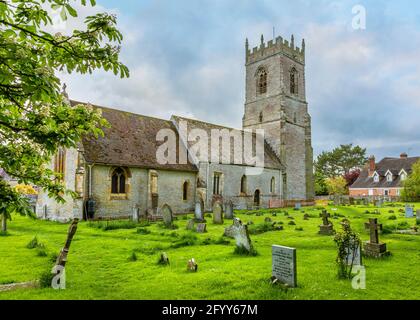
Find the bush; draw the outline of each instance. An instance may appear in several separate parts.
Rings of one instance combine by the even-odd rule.
[[[388,220],[397,220],[397,219],[396,215],[392,215],[388,217]]]
[[[304,231],[303,227],[296,227],[295,230],[298,231]]]
[[[109,221],[89,222],[88,225],[89,227],[96,228],[100,229],[104,231],[114,230],[121,229],[133,229],[139,226],[139,224],[135,222],[130,220],[124,221],[118,220],[120,221]]]
[[[151,233],[151,231],[145,228],[137,228],[137,234],[139,234],[146,235]]]
[[[50,260],[51,262],[55,263],[57,261],[58,255],[59,254],[54,253],[52,255],[51,253]]]
[[[48,255],[45,249],[43,248],[38,248],[37,251],[37,256],[41,257],[45,257],[48,256]]]
[[[251,250],[249,251],[242,245],[240,246],[235,246],[234,254],[244,256],[257,256],[258,254],[258,253],[255,249],[251,247]]]
[[[44,272],[40,275],[40,278],[39,283],[41,288],[51,288],[53,277],[54,279],[54,274],[49,270],[48,270]]]
[[[128,261],[134,262],[138,260],[136,253],[135,254],[134,250],[128,259]]]
[[[264,222],[264,223],[249,225],[248,228],[249,234],[255,235],[264,233],[275,230],[275,224],[274,224],[271,222]]]
[[[40,249],[44,249],[45,247],[45,245],[39,242],[37,238],[37,236],[35,236],[27,245],[26,247],[29,249],[40,248]]]
[[[196,244],[198,240],[198,237],[194,234],[188,233],[190,234],[186,234],[180,237],[180,239],[173,244],[172,245],[171,247],[174,248],[179,248],[188,246],[192,246]]]
[[[294,222],[293,220],[289,222],[288,225],[296,225],[295,220]]]

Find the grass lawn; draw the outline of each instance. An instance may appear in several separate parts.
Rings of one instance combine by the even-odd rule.
[[[144,232],[138,233],[137,228],[109,230],[98,229],[98,223],[81,222],[72,244],[66,269],[67,290],[41,289],[22,289],[0,293],[0,299],[420,299],[420,236],[394,234],[390,233],[381,235],[380,239],[386,243],[391,256],[380,260],[364,258],[363,262],[366,268],[366,290],[353,290],[350,280],[338,280],[335,261],[337,250],[332,236],[322,236],[317,234],[321,220],[318,216],[320,212],[317,208],[302,208],[313,217],[305,222],[302,211],[287,210],[297,225],[289,225],[290,219],[284,214],[284,210],[261,210],[263,216],[249,215],[244,210],[235,213],[244,222],[253,221],[255,226],[263,222],[265,217],[269,217],[274,221],[283,222],[284,231],[273,231],[250,236],[258,255],[254,257],[234,255],[234,239],[229,244],[217,241],[223,235],[224,228],[232,224],[232,220],[225,220],[224,225],[212,225],[212,218],[207,218],[207,234],[199,234],[186,230],[187,217],[178,217],[176,230],[166,230],[157,222],[140,229]],[[9,234],[0,237],[0,284],[23,282],[38,279],[41,273],[51,269],[54,254],[58,253],[65,241],[68,225],[45,221],[37,221],[17,216],[8,224]],[[407,219],[398,210],[404,206],[401,204],[395,207],[380,207],[380,215],[364,213],[367,209],[372,213],[376,208],[361,206],[327,208],[331,214],[338,213],[342,217],[332,220],[336,230],[342,230],[339,221],[345,216],[350,220],[352,226],[361,236],[362,240],[369,240],[369,235],[363,226],[369,217],[376,217],[388,230],[390,225],[407,222],[411,226],[415,224],[415,218]],[[293,247],[297,249],[298,288],[285,290],[270,285],[271,269],[271,244]],[[44,244],[47,256],[39,249],[28,249],[27,244],[35,237]],[[186,271],[187,261],[194,257],[198,264],[198,273],[190,273]],[[156,263],[161,252],[166,252],[170,260],[170,266],[161,266]],[[130,261],[133,251],[137,254],[137,261]],[[279,212],[276,217],[272,217],[272,212]],[[394,214],[397,220],[389,220]],[[296,227],[304,229],[299,232]]]

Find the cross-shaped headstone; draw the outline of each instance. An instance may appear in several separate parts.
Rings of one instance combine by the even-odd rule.
[[[320,215],[321,218],[322,216],[323,224],[324,225],[329,225],[330,223],[328,219],[330,216],[330,214],[325,210],[324,209]]]
[[[378,244],[379,242],[378,230],[382,230],[382,224],[378,224],[377,222],[377,218],[370,218],[369,221],[369,223],[365,223],[365,227],[370,229],[370,242],[373,243]]]

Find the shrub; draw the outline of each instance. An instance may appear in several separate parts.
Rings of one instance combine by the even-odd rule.
[[[396,212],[394,210],[390,210],[389,209],[388,213],[392,214]]]
[[[294,222],[293,220],[289,222],[288,225],[296,225],[295,220]]]
[[[336,262],[338,267],[338,277],[341,279],[351,279],[352,277],[353,262],[348,266],[347,261],[348,247],[354,252],[360,246],[361,242],[359,235],[352,230],[350,226],[350,221],[346,220],[341,223],[343,231],[336,234],[334,238],[334,242],[336,243],[338,253],[336,258]]]
[[[137,228],[137,234],[139,234],[146,235],[151,233],[151,231],[145,228]]]
[[[48,270],[44,272],[40,275],[40,279],[39,282],[41,288],[50,288],[52,284],[52,281],[54,277],[53,273],[49,270]]]
[[[59,254],[53,253],[52,253],[50,257],[50,261],[54,263],[57,261],[58,255]]]
[[[201,242],[203,243],[201,244],[206,245],[210,245],[212,242],[213,241],[209,238],[207,238]]]
[[[303,227],[296,227],[295,230],[298,231],[304,231]]]
[[[269,222],[263,222],[265,223],[255,224],[249,225],[248,228],[249,234],[251,234],[255,235],[264,233],[275,230],[275,223]]]
[[[39,248],[41,249],[45,248],[45,245],[39,242],[37,238],[37,236],[35,236],[27,245],[26,247],[29,249]]]
[[[397,219],[396,215],[392,215],[388,217],[388,220],[397,220]]]
[[[105,231],[121,229],[133,229],[137,227],[137,225],[135,222],[131,221],[116,221],[111,223],[107,222],[105,226],[104,226],[101,228]]]
[[[41,257],[45,257],[48,256],[48,255],[45,249],[43,248],[38,248],[37,251],[37,256]]]
[[[128,259],[128,261],[134,262],[138,260],[136,253],[135,254],[134,250]]]
[[[190,233],[188,234],[182,235],[179,240],[172,244],[171,248],[178,248],[195,245],[198,240],[197,236],[194,234]]]
[[[258,253],[252,246],[250,251],[248,251],[243,245],[239,246],[235,246],[234,254],[244,256],[257,256],[258,254]]]

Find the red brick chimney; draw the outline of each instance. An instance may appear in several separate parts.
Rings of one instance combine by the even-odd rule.
[[[404,152],[405,153],[401,153],[400,158],[403,159],[407,159],[408,158],[408,154]]]
[[[376,167],[375,156],[373,155],[369,157],[368,162],[368,167],[369,177],[372,177],[374,172],[375,172]]]

